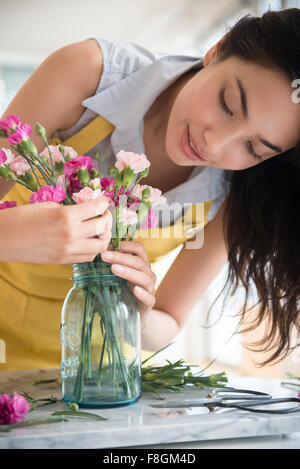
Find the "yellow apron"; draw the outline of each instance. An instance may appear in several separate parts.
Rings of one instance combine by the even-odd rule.
[[[72,286],[72,266],[68,265],[17,263],[1,262],[0,267],[0,339],[6,343],[5,363],[2,363],[4,357],[0,357],[0,370],[59,368],[60,364],[60,323],[62,304],[67,293]],[[204,206],[204,217],[199,217],[197,208],[203,208],[203,204],[197,204],[190,207],[184,217],[169,227],[138,231],[134,238],[144,244],[150,261],[154,268],[154,263],[175,248],[194,236],[196,227],[201,228],[206,224],[208,211],[212,201],[208,201]],[[113,131],[114,126],[102,117],[98,116],[76,134],[64,141],[63,144],[74,148],[78,154],[85,154]],[[14,200],[20,205],[28,204],[31,192],[24,187],[16,184],[3,200]],[[50,143],[55,145],[61,142],[57,139],[53,139]],[[142,352],[146,357],[149,352]]]

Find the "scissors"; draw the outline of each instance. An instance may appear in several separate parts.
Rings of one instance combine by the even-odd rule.
[[[269,394],[261,392],[249,390],[232,388],[228,387],[224,387],[222,388],[216,388],[208,394],[206,398],[181,400],[177,401],[172,401],[162,404],[154,404],[150,407],[159,408],[177,408],[200,407],[206,407],[212,411],[215,407],[230,408],[259,413],[280,414],[286,414],[300,411],[300,399],[291,397],[274,398]],[[276,409],[263,409],[257,407],[268,405],[283,403],[287,403],[290,402],[296,402],[298,405],[292,407]]]

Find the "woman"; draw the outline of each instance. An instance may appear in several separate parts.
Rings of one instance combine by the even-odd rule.
[[[299,134],[300,108],[292,98],[292,81],[300,76],[300,9],[290,9],[276,12],[267,12],[260,18],[245,16],[205,54],[204,59],[185,56],[156,56],[142,48],[123,42],[92,39],[67,46],[53,53],[33,74],[10,104],[5,114],[18,114],[23,122],[33,125],[37,121],[44,125],[48,134],[66,141],[100,115],[113,125],[114,131],[91,149],[106,155],[110,164],[119,149],[145,152],[151,162],[151,172],[143,182],[161,189],[169,201],[209,203],[204,246],[200,249],[182,249],[156,292],[154,275],[144,244],[139,241],[121,243],[121,253],[103,252],[101,258],[111,263],[113,272],[129,281],[140,304],[143,348],[155,350],[169,343],[185,322],[190,310],[228,259],[230,268],[228,279],[233,287],[240,283],[244,284],[247,299],[252,280],[257,288],[260,304],[255,325],[267,316],[270,326],[264,341],[264,349],[273,351],[269,361],[280,358],[289,351],[291,330],[294,325],[299,330],[298,302],[299,298],[299,222],[294,206],[299,197]],[[49,336],[49,325],[53,318],[50,307],[53,300],[56,312],[67,290],[65,265],[43,271],[30,269],[30,275],[20,279],[18,270],[3,262],[0,272],[2,303],[8,288],[19,284],[22,304],[28,305],[39,297],[42,301],[33,319],[33,306],[20,314],[22,325],[15,326],[18,307],[11,299],[14,292],[9,293],[6,307],[16,311],[11,317],[12,325],[5,314],[1,313],[1,329],[11,331],[5,339],[31,358],[19,360],[12,351],[6,367],[57,366],[59,358],[59,339],[52,340],[59,323],[58,311]],[[48,296],[44,286],[59,276],[61,289]],[[37,361],[44,343],[52,345],[44,350],[43,362]],[[40,310],[50,313],[41,317]]]

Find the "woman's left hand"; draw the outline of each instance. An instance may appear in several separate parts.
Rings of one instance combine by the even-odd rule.
[[[102,260],[112,264],[111,270],[116,275],[128,281],[129,288],[132,290],[138,301],[139,309],[141,316],[143,316],[153,308],[155,304],[155,291],[156,275],[152,272],[149,260],[143,244],[137,241],[121,241],[120,246],[120,251],[115,251],[109,250],[101,254]]]

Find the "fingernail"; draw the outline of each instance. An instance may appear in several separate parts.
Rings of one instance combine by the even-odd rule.
[[[125,271],[124,267],[123,267],[119,265],[115,265],[114,267],[115,271],[121,273],[125,272]]]

